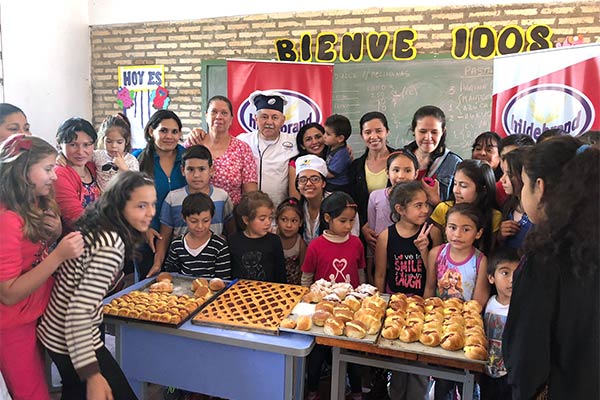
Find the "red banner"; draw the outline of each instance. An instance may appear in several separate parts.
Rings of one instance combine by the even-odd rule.
[[[587,130],[600,130],[600,45],[594,44],[526,53],[512,56],[498,57],[494,58],[494,92],[492,102],[492,130],[503,136],[514,134],[526,134],[536,139],[546,130],[559,127],[572,136],[579,136]]]
[[[244,132],[256,131],[255,115],[256,109],[249,99],[250,94],[257,90],[276,90],[285,96],[288,102],[284,110],[286,119],[281,131],[287,133],[297,133],[302,126],[308,123],[315,122],[321,123],[332,113],[333,64],[320,64],[258,61],[238,60],[227,60],[228,96],[232,102],[236,116],[229,132],[235,135]]]

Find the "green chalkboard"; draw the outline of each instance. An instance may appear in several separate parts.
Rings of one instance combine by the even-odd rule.
[[[389,145],[398,149],[413,140],[410,124],[414,113],[421,106],[431,104],[440,107],[447,115],[447,147],[465,158],[469,158],[473,139],[480,133],[489,129],[491,117],[492,75],[492,61],[476,60],[456,60],[448,58],[431,58],[408,61],[389,61],[336,64],[334,69],[333,98],[333,112],[345,115],[352,121],[353,133],[349,141],[356,154],[363,154],[364,144],[359,134],[360,130],[358,122],[363,114],[369,111],[381,111],[386,115],[390,129]]]
[[[370,111],[381,111],[387,116],[391,132],[388,144],[398,149],[413,140],[410,125],[413,113],[422,105],[433,104],[445,111],[447,118],[447,147],[465,158],[470,158],[470,149],[474,138],[480,133],[489,129],[491,116],[492,78],[493,69],[491,60],[455,60],[445,56],[425,56],[409,61],[384,60],[379,62],[362,61],[361,63],[336,63],[334,69],[333,94],[333,112],[345,115],[352,121],[353,132],[349,142],[357,158],[364,152],[364,143],[359,134],[360,130],[358,123],[363,114]],[[227,94],[227,74],[225,62],[221,60],[202,62],[203,93],[203,105],[214,94]]]

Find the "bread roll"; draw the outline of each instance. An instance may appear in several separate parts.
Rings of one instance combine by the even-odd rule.
[[[392,340],[396,339],[399,337],[400,331],[401,329],[399,325],[395,323],[391,323],[391,324],[386,325],[382,330],[381,334],[384,338]]]
[[[179,315],[172,315],[169,322],[172,324],[179,324],[182,320],[181,316]]]
[[[209,288],[205,286],[199,286],[194,293],[194,296],[198,298],[205,298],[206,295],[211,294],[211,292]]]
[[[297,318],[296,323],[296,328],[297,330],[306,331],[310,330],[312,327],[312,321],[311,316],[307,315],[302,315]]]
[[[440,345],[444,349],[452,351],[458,350],[463,348],[464,344],[464,337],[461,333],[455,332],[446,332],[442,338]]]
[[[196,292],[195,291],[201,286],[208,287],[208,281],[204,278],[198,278],[192,281],[192,291]]]
[[[282,328],[293,329],[296,327],[296,323],[293,319],[289,318],[286,318],[281,321],[280,326]]]
[[[469,300],[463,304],[463,310],[468,310],[476,312],[477,314],[481,314],[482,310],[482,307],[478,301],[474,300]]]
[[[361,302],[355,297],[351,295],[347,295],[343,301],[343,304],[347,305],[352,311],[356,311],[360,308],[361,304]]]
[[[354,312],[348,309],[335,309],[334,307],[334,316],[340,318],[345,323],[349,322],[349,321],[353,320],[354,316]]]
[[[465,346],[464,349],[464,353],[466,357],[470,359],[477,360],[486,361],[488,358],[488,353],[485,347],[476,344],[474,345]]]
[[[421,332],[419,328],[417,327],[404,326],[400,331],[399,338],[402,341],[408,343],[415,342],[419,340],[420,334]]]
[[[216,292],[222,290],[225,286],[225,284],[222,279],[218,278],[214,278],[210,280],[209,284],[209,288],[214,292]]]
[[[483,321],[481,318],[467,317],[464,319],[464,323],[466,328],[479,327],[483,328]]]
[[[424,305],[424,298],[418,295],[410,295],[412,296],[408,296],[407,299],[408,303],[415,303],[419,304]]]
[[[474,326],[474,327],[465,328],[465,330],[464,334],[467,335],[471,335],[476,334],[485,337],[485,332],[483,328],[478,326]]]
[[[478,334],[466,334],[465,332],[465,346],[478,345],[485,347],[487,350],[488,342],[485,336]]]
[[[171,274],[167,272],[162,272],[157,276],[156,280],[157,282],[161,282],[165,281],[172,282],[173,278]]]
[[[333,314],[334,305],[332,302],[324,300],[323,300],[318,303],[317,303],[315,307],[315,311],[326,311],[330,313],[331,314]]]
[[[378,319],[370,324],[367,330],[367,334],[370,335],[374,335],[378,333],[381,328],[382,324],[381,320]]]
[[[327,319],[333,314],[323,310],[319,310],[314,312],[312,316],[312,321],[315,326],[317,326],[322,327]]]
[[[430,330],[424,330],[421,334],[419,338],[419,341],[426,346],[435,347],[439,345],[441,341],[441,337],[440,332],[439,330],[432,329]]]
[[[365,325],[361,322],[357,320],[353,320],[346,323],[344,330],[345,336],[352,338],[361,339],[366,336],[367,329]]]
[[[461,334],[465,333],[464,332],[464,326],[460,324],[451,324],[447,325],[443,325],[443,332],[446,333],[453,332]]]
[[[405,322],[405,319],[400,315],[395,314],[397,315],[391,315],[386,317],[384,321],[384,327],[387,326],[394,324],[395,325],[403,326]]]
[[[169,281],[161,281],[163,282],[158,282],[151,285],[150,284],[149,290],[150,292],[171,293],[173,290],[173,284]]]
[[[464,303],[461,299],[455,298],[449,298],[444,301],[444,306],[445,308],[449,307],[453,307],[457,308],[461,311],[462,311],[463,303]]]
[[[390,301],[388,305],[390,310],[391,309],[396,311],[400,311],[404,312],[407,308],[407,304],[406,300],[399,298],[395,298],[397,299],[390,299]]]
[[[344,332],[345,323],[339,318],[333,316],[328,318],[325,322],[324,327],[324,331],[326,335],[341,336]]]

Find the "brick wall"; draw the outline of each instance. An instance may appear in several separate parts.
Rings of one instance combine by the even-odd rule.
[[[581,2],[518,4],[498,6],[477,6],[394,8],[267,14],[187,21],[95,26],[91,27],[92,57],[92,91],[94,123],[98,125],[107,114],[116,112],[117,66],[165,64],[165,77],[171,100],[170,108],[180,116],[185,127],[190,128],[198,125],[203,109],[201,102],[201,61],[230,58],[276,59],[274,39],[289,38],[296,42],[303,33],[335,32],[340,35],[346,32],[392,32],[401,28],[413,28],[419,33],[415,45],[419,54],[434,53],[449,53],[451,48],[451,31],[455,26],[484,24],[499,29],[508,24],[516,24],[526,29],[533,24],[548,24],[554,31],[553,42],[569,35],[584,34],[586,43],[600,42],[600,2]]]

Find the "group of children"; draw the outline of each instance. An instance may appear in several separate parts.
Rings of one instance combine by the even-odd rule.
[[[123,116],[112,117],[103,124],[103,149],[94,154],[103,193],[75,224],[78,231],[65,235],[51,251],[52,234],[44,215],[55,206],[52,196],[56,150],[39,138],[15,134],[0,146],[0,226],[12,233],[4,236],[0,252],[1,272],[0,363],[4,377],[16,398],[47,398],[41,358],[36,346],[36,320],[43,314],[37,335],[58,367],[63,379],[63,397],[113,393],[121,398],[135,398],[122,373],[100,340],[101,302],[117,281],[126,257],[133,257],[156,212],[160,214],[161,236],[150,275],[165,270],[198,277],[242,278],[309,286],[318,279],[349,283],[355,287],[370,280],[381,292],[478,301],[485,309],[486,332],[490,341],[490,362],[487,375],[480,378],[483,399],[508,398],[510,392],[502,359],[501,339],[512,291],[512,276],[517,266],[524,238],[531,225],[519,196],[523,183],[521,172],[527,151],[521,148],[516,136],[503,139],[502,148],[515,147],[502,155],[499,183],[507,197],[503,213],[496,209],[496,180],[492,167],[483,160],[465,160],[457,165],[453,186],[453,200],[431,206],[426,181],[417,180],[419,164],[414,154],[406,149],[395,151],[386,160],[389,187],[370,193],[367,224],[378,234],[374,254],[367,253],[362,241],[351,233],[357,214],[357,205],[349,193],[349,181],[344,179],[351,157],[345,142],[352,129],[344,116],[333,115],[325,122],[325,141],[330,150],[326,157],[328,190],[320,208],[320,236],[307,245],[302,238],[303,210],[298,199],[290,197],[275,207],[268,195],[259,191],[246,193],[234,209],[227,192],[210,184],[214,161],[209,150],[201,145],[190,146],[183,152],[181,169],[187,185],[168,194],[161,210],[155,210],[156,193],[152,180],[135,171],[139,166],[128,157],[131,138]],[[428,378],[394,373],[391,382],[392,398],[423,398],[428,388]],[[436,381],[436,399],[450,398],[455,383]],[[309,398],[315,398],[319,373],[309,369]],[[360,382],[355,374],[351,375],[352,396],[360,398]],[[27,318],[18,320],[12,317],[15,307],[28,308]],[[394,392],[401,385],[403,395]],[[324,359],[322,351],[314,358]]]

